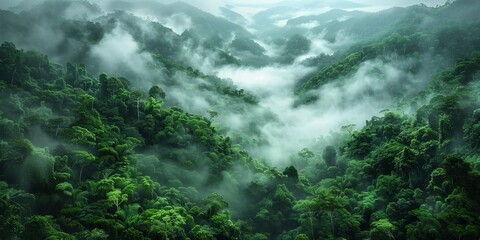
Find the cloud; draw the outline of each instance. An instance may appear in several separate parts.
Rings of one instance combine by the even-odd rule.
[[[169,28],[177,34],[180,35],[186,30],[190,29],[192,26],[192,21],[190,17],[184,14],[180,13],[179,14],[175,14],[168,17],[169,18],[164,18],[157,20],[164,26]]]
[[[93,20],[98,17],[100,17],[102,13],[99,11],[95,11],[98,9],[93,9],[86,5],[87,4],[83,4],[80,2],[74,2],[68,6],[64,11],[62,15],[63,18],[66,19],[72,20],[79,19],[84,19]]]
[[[252,111],[259,116],[271,111],[277,117],[273,120],[264,122],[260,125],[263,138],[267,140],[268,144],[259,148],[251,148],[250,151],[253,156],[268,160],[273,166],[282,167],[288,166],[290,156],[305,147],[314,145],[317,139],[328,136],[332,131],[339,131],[341,126],[354,124],[361,128],[372,116],[379,115],[379,112],[387,108],[395,108],[395,95],[412,93],[422,89],[423,85],[415,81],[419,76],[409,73],[412,67],[421,60],[415,59],[403,59],[394,57],[388,60],[372,60],[362,63],[356,72],[331,82],[316,90],[311,91],[320,99],[314,104],[293,108],[295,97],[292,92],[295,82],[314,70],[297,63],[288,66],[272,65],[263,68],[225,67],[218,70],[218,76],[231,79],[239,87],[253,92],[260,97],[260,106]],[[231,116],[220,120],[227,125],[237,127],[243,127],[239,118]]]
[[[153,62],[151,55],[140,51],[138,44],[133,38],[132,36],[119,27],[118,27],[108,34],[96,45],[91,48],[90,53],[91,57],[101,64],[103,70],[109,72],[121,75],[123,74],[132,75],[132,73],[140,78],[147,76],[152,69],[148,64]]]
[[[280,5],[285,1],[279,0],[183,0],[183,2],[194,6],[202,10],[213,14],[219,16],[220,12],[219,8],[227,6],[231,9],[247,17],[252,15],[258,12],[274,6]],[[396,6],[400,6],[403,7],[423,3],[429,6],[433,7],[444,4],[446,0],[391,0],[387,1],[381,0],[353,0],[351,1],[369,6],[374,9],[378,10]],[[45,1],[46,0],[25,0],[21,1],[15,0],[2,0],[0,3],[0,9],[8,9],[13,7],[22,6],[17,10],[25,10],[35,4]],[[168,4],[179,1],[177,0],[150,0],[153,1]],[[104,6],[114,0],[97,0],[96,3]],[[135,0],[122,0],[135,3]]]
[[[309,51],[307,53],[297,57],[295,60],[296,63],[300,63],[310,58],[316,57],[322,55],[333,55],[334,53],[334,49],[338,49],[341,45],[348,43],[348,38],[341,36],[339,36],[337,41],[334,43],[332,43],[324,39],[323,38],[324,33],[319,35],[307,35],[307,37],[310,41],[311,43]]]
[[[14,0],[4,0],[0,2],[0,9],[8,9],[17,5],[18,3],[18,1]]]
[[[24,10],[28,10],[33,6],[35,5],[43,2],[47,0],[25,0],[21,1],[17,0],[3,0],[1,1],[0,2],[0,9],[11,10],[15,10],[15,12],[19,12]]]
[[[205,11],[213,14],[218,16],[219,14],[220,16],[220,7],[221,7],[225,6],[226,2],[221,0],[206,0],[208,1],[202,0],[190,0],[186,1],[183,1],[194,6]]]
[[[216,57],[215,53],[203,48],[184,45],[179,59],[202,70],[217,73],[219,77],[232,80],[238,87],[254,93],[261,99],[258,107],[243,106],[249,113],[230,111],[224,113],[220,112],[220,116],[217,120],[223,125],[237,131],[250,127],[250,123],[256,120],[260,131],[269,144],[263,148],[250,148],[253,154],[272,161],[273,165],[282,165],[287,163],[289,155],[309,145],[317,139],[333,130],[338,130],[342,125],[353,124],[362,125],[367,120],[385,108],[392,107],[394,103],[390,89],[397,89],[399,82],[408,83],[415,77],[406,73],[411,60],[391,61],[374,60],[363,63],[356,72],[347,77],[339,79],[313,92],[320,99],[316,104],[292,108],[295,98],[293,94],[294,84],[304,76],[315,69],[300,64],[305,59],[323,54],[331,54],[341,47],[323,40],[321,35],[307,36],[312,43],[309,53],[298,57],[292,65],[270,65],[261,68],[228,66],[217,68],[213,63]],[[96,63],[99,69],[120,76],[135,76],[131,83],[148,88],[159,79],[163,79],[161,71],[152,67],[154,61],[149,53],[143,52],[140,46],[130,34],[118,25],[114,30],[106,34],[103,39],[91,48],[88,53],[91,62]],[[166,86],[167,100],[180,106],[189,112],[207,115],[205,110],[222,105],[228,105],[223,96],[212,91],[199,90],[197,86],[210,84],[201,79],[178,73],[171,76],[174,86]],[[182,15],[175,15],[170,18],[159,20],[178,33],[182,32],[191,25],[191,19]],[[56,35],[46,27],[34,34],[38,38],[47,39],[48,35]],[[260,41],[272,56],[282,51]],[[219,0],[205,3],[208,8],[219,5]],[[51,41],[54,48],[63,37],[59,36],[60,40]],[[258,116],[276,116],[271,118]],[[405,90],[414,91],[413,87]],[[142,30],[148,32],[148,27]]]
[[[206,84],[205,81],[199,78],[193,78],[188,76],[184,73],[178,73],[174,74],[173,78],[176,84],[168,88],[167,97],[172,100],[175,105],[177,104],[181,106],[185,111],[196,114],[204,115],[208,112],[206,111],[211,108],[211,105],[207,99],[204,92],[203,92],[196,88],[203,83]],[[191,93],[195,92],[195,94]]]
[[[414,5],[419,4],[424,4],[431,7],[434,7],[438,5],[442,5],[445,4],[446,0],[387,0],[389,1],[381,0],[352,0],[350,1],[370,6],[379,6],[392,7],[397,6],[402,7]]]
[[[259,96],[263,96],[265,97],[274,94],[278,91],[285,93],[291,91],[290,87],[292,86],[299,72],[303,73],[308,72],[308,68],[303,66],[296,65],[288,66],[276,66],[274,65],[261,68],[245,67],[226,67],[220,68],[217,72],[218,76],[222,78],[230,78],[239,87],[252,92]],[[275,92],[271,90],[275,88]]]

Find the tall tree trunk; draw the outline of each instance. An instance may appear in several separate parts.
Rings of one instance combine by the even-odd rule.
[[[81,183],[82,179],[81,181],[82,177],[82,174],[84,166],[82,163],[79,174],[79,183]]]
[[[330,220],[332,231],[332,235],[335,240],[335,233],[334,218],[334,211],[329,211],[328,214],[330,218]]]

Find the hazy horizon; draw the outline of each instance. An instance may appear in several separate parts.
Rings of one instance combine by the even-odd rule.
[[[323,5],[328,8],[338,8],[347,10],[352,9],[372,12],[394,7],[405,7],[418,4],[424,4],[430,7],[442,6],[447,0],[391,0],[387,1],[377,0],[356,0],[334,1],[330,0],[316,1],[309,0],[305,1],[295,0],[291,1],[285,0],[263,0],[259,1],[253,0],[210,0],[206,1],[200,0],[149,0],[152,1],[167,4],[178,2],[184,2],[200,9],[218,16],[220,15],[220,8],[225,7],[234,11],[246,17],[266,9],[283,6],[296,7],[302,8],[302,6],[309,5],[313,3],[316,5]],[[13,7],[30,5],[45,1],[46,0],[25,0],[21,1],[15,0],[3,0],[0,4],[0,9],[4,9],[7,10]],[[364,7],[354,8],[346,8],[338,7],[340,3],[353,3],[365,5]],[[93,2],[100,5],[113,1],[111,0],[98,0]],[[123,0],[128,2],[133,0]]]

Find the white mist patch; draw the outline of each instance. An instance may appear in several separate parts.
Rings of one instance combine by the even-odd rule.
[[[269,66],[261,68],[245,67],[223,67],[218,70],[217,74],[220,78],[231,79],[238,87],[252,92],[257,95],[266,97],[278,94],[278,92],[284,92],[282,93],[290,92],[295,80],[299,77],[299,74],[304,74],[310,71],[312,69],[298,65],[292,65],[290,66]]]
[[[153,62],[151,55],[141,51],[137,43],[132,36],[120,28],[118,27],[103,38],[97,45],[93,46],[90,53],[93,59],[99,61],[105,71],[122,75],[122,73],[134,73],[140,78],[149,79],[152,67],[150,67]],[[134,85],[139,83],[132,82]]]
[[[158,20],[161,24],[171,29],[177,34],[180,35],[185,31],[192,28],[192,21],[190,17],[185,14],[181,13],[177,13],[167,17],[159,19]]]
[[[351,44],[353,40],[351,37],[345,35],[343,31],[339,31],[336,35],[336,41],[332,43],[324,39],[325,33],[326,32],[322,32],[318,34],[307,34],[306,36],[311,42],[309,51],[302,55],[297,57],[294,62],[296,65],[310,58],[316,57],[322,55],[333,55],[337,49],[340,49],[347,45]]]
[[[94,20],[92,19],[102,16],[100,15],[102,14],[93,12],[93,11],[80,2],[72,2],[64,12],[62,15],[63,18],[68,19],[79,19]]]
[[[23,38],[26,44],[25,45],[21,44],[16,44],[21,47],[28,48],[33,48],[29,46],[31,46],[38,51],[44,51],[51,52],[58,47],[65,37],[64,33],[53,28],[48,23],[44,22],[39,22],[36,24],[32,24],[31,28],[31,32],[28,39]],[[56,59],[57,56],[51,56],[51,58]],[[22,42],[22,39],[19,40]]]
[[[260,116],[262,112],[269,111],[276,115],[277,121],[271,121],[264,124],[261,129],[262,135],[268,141],[268,145],[249,150],[252,155],[269,161],[272,165],[280,168],[288,165],[290,156],[297,153],[302,148],[310,146],[315,143],[316,139],[327,136],[333,131],[339,131],[342,126],[354,124],[358,127],[362,127],[368,119],[379,114],[384,109],[394,107],[396,103],[390,90],[411,82],[416,77],[407,73],[408,64],[414,60],[390,61],[373,60],[362,63],[357,71],[346,77],[334,80],[318,89],[312,90],[311,94],[318,95],[318,101],[311,105],[303,105],[296,108],[292,107],[295,99],[292,92],[293,85],[297,80],[314,70],[297,64],[286,66],[270,66],[257,69],[253,68],[223,68],[219,70],[218,75],[224,78],[229,78],[239,87],[251,91],[260,97],[260,106],[252,111]],[[242,127],[242,123],[238,116],[232,116],[223,120],[230,123],[232,127]]]
[[[191,66],[199,70],[204,73],[211,74],[216,61],[218,61],[218,55],[210,50],[206,49],[201,46],[195,46],[191,43],[187,43],[182,46],[181,62],[185,62],[187,66]]]
[[[303,9],[299,11],[294,12],[293,18],[297,18],[299,17],[306,16],[319,15],[327,12],[333,9],[334,8],[328,7],[325,7],[321,8]]]
[[[283,20],[279,20],[275,21],[274,25],[276,25],[278,27],[282,27],[286,26],[287,23],[289,19],[281,19]]]
[[[389,63],[377,60],[364,62],[355,74],[346,78],[337,80],[324,86],[316,91],[319,98],[318,102],[315,104],[315,108],[319,108],[327,112],[338,112],[338,109],[357,109],[362,110],[366,107],[370,109],[374,108],[374,111],[360,111],[364,113],[356,116],[366,117],[373,116],[386,107],[391,106],[394,102],[389,91],[393,87],[401,83],[405,79],[411,79],[413,76],[404,72],[399,65]]]
[[[276,48],[269,44],[267,44],[264,42],[260,40],[254,40],[254,42],[258,44],[265,50],[264,54],[269,57],[271,57],[278,56],[278,55],[281,51],[277,48]]]
[[[345,21],[351,18],[351,16],[343,16],[337,19],[337,20],[341,22]]]
[[[310,38],[311,43],[309,52],[296,58],[295,61],[299,63],[309,58],[315,57],[323,54],[324,55],[333,55],[334,53],[333,47],[334,47],[332,43],[330,43],[322,38]]]
[[[195,91],[194,90],[190,91],[185,91],[185,89],[184,89],[176,87],[174,88],[169,88],[168,91],[169,97],[175,99],[186,112],[203,115],[205,115],[208,109],[212,108],[211,107],[207,100],[202,96],[194,94],[190,94]]]
[[[306,9],[298,10],[287,14],[277,15],[273,15],[269,17],[270,19],[274,21],[274,25],[278,27],[285,27],[290,19],[299,18],[297,17],[316,15],[322,14],[331,10],[333,9],[329,7],[324,7],[326,8]],[[313,28],[317,26],[318,26],[318,21],[316,26],[314,21],[312,21],[310,25],[306,24],[302,24],[304,28]]]
[[[321,24],[317,21],[308,21],[310,22],[303,23],[298,25],[298,27],[306,29],[312,29],[320,25]]]

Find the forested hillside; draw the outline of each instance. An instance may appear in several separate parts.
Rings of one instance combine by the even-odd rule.
[[[153,1],[113,1],[99,6],[86,0],[43,1],[27,9],[21,5],[0,11],[2,26],[0,56],[0,239],[189,239],[193,240],[250,239],[306,240],[331,239],[480,239],[480,22],[473,16],[480,8],[475,0],[456,0],[434,8],[421,5],[373,12],[354,10],[335,10],[298,17],[292,7],[274,7],[247,19],[229,7],[221,11],[232,22],[184,3],[163,4]],[[275,25],[271,17],[276,14],[292,16],[285,26],[271,29],[271,38],[249,32]],[[368,25],[396,16],[397,20],[390,24]],[[356,8],[360,5],[346,1],[338,4]],[[187,23],[180,16],[188,16],[194,23]],[[313,20],[317,26],[305,28]]]

